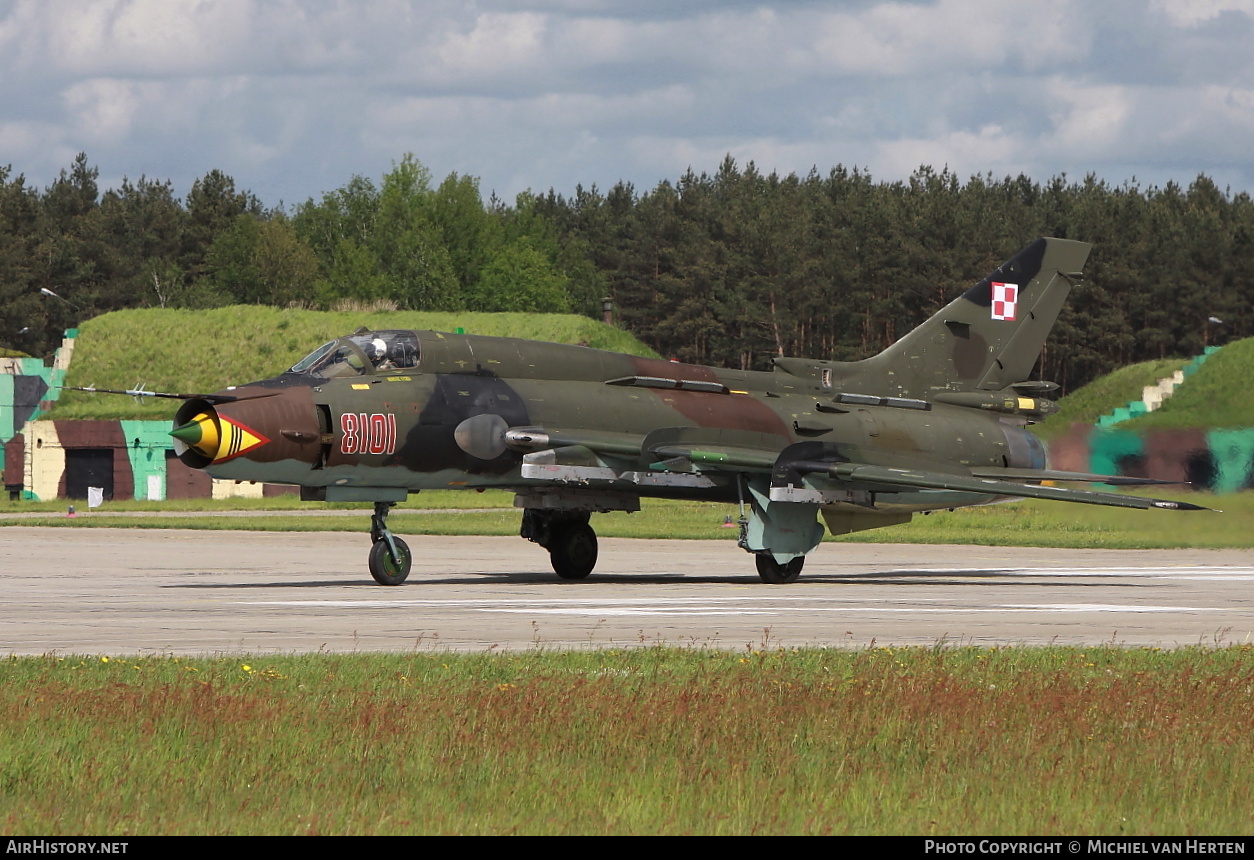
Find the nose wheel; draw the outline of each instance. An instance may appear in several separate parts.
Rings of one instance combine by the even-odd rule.
[[[390,502],[375,502],[371,524],[372,546],[369,555],[369,569],[373,579],[379,584],[391,586],[400,585],[407,577],[411,568],[412,556],[406,542],[392,534],[385,524],[389,509],[396,503]]]
[[[393,537],[391,547],[386,540],[373,544],[369,556],[369,569],[374,580],[381,585],[398,585],[405,581],[409,573],[412,559],[408,546],[402,539]]]

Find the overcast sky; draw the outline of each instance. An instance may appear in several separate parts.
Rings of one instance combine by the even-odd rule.
[[[605,188],[625,179],[642,191],[691,168],[713,173],[725,154],[783,173],[860,166],[880,180],[904,179],[919,165],[948,166],[960,175],[1025,173],[1041,182],[1063,172],[1076,180],[1091,172],[1113,184],[1187,184],[1201,171],[1234,191],[1254,191],[1254,0],[937,0],[933,2],[714,2],[710,0],[540,0],[536,2],[405,0],[0,0],[0,162],[42,189],[83,150],[111,188],[124,176],[171,179],[179,197],[209,169],[221,169],[268,204],[294,204],[337,188],[357,173],[376,179],[410,151],[440,179],[452,172],[480,177],[482,191],[510,199],[521,190],[572,192],[577,183]]]

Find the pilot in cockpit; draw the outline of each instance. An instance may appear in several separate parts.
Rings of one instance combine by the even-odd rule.
[[[365,344],[364,351],[374,368],[380,370],[388,370],[395,369],[398,365],[388,356],[388,344],[381,338],[377,337]]]

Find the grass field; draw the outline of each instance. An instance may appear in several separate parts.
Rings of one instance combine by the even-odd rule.
[[[1099,417],[1118,407],[1126,406],[1129,401],[1141,399],[1144,386],[1153,384],[1184,366],[1186,358],[1176,358],[1143,362],[1123,367],[1101,377],[1069,394],[1059,401],[1060,411],[1032,427],[1032,432],[1044,439],[1051,439],[1064,433],[1073,423],[1094,424]]]
[[[1254,651],[1248,646],[1164,651],[1117,648],[780,650],[765,642],[738,652],[649,648],[597,652],[466,655],[432,653],[193,660],[170,658],[14,658],[0,665],[0,831],[12,834],[371,834],[375,833],[568,834],[1248,834],[1254,831]]]
[[[931,543],[1121,549],[1152,548],[1213,548],[1254,546],[1254,492],[1218,496],[1190,493],[1177,496],[1223,511],[1178,512],[1157,510],[1144,511],[1038,501],[1017,502],[918,516],[909,524],[866,531],[827,540],[886,543]],[[65,503],[0,503],[0,514],[41,508],[49,513],[46,518],[0,519],[0,525],[53,526],[70,528],[103,527],[286,531],[366,531],[365,504],[357,515],[340,517],[272,516],[249,518],[215,516],[213,510],[310,510],[347,507],[275,498],[259,500],[193,501],[177,503],[129,502],[109,503],[92,513],[66,518]],[[517,535],[522,511],[512,508],[512,495],[498,490],[482,493],[435,491],[415,495],[389,517],[389,525],[399,535]],[[645,499],[639,513],[597,515],[592,522],[599,535],[607,537],[735,540],[737,529],[723,527],[727,517],[738,515],[735,506]],[[205,516],[173,517],[110,517],[110,511],[158,511],[164,509],[190,511],[209,509]],[[444,512],[461,508],[475,509],[463,512]]]
[[[1254,375],[1254,337],[1228,343],[1209,358],[1158,410],[1120,425],[1122,429],[1138,431],[1153,429],[1195,427],[1220,428],[1254,426],[1254,392],[1248,382]]]
[[[656,355],[627,332],[574,314],[367,312],[327,312],[281,309],[259,306],[233,306],[204,310],[149,309],[120,311],[87,320],[80,328],[66,386],[128,389],[142,383],[149,390],[186,393],[210,392],[281,373],[324,342],[354,331],[358,327],[427,329],[451,332],[460,327],[468,334],[520,337],[576,344],[641,355]],[[149,398],[140,404],[126,397],[65,391],[48,416],[56,419],[170,418],[176,405]]]

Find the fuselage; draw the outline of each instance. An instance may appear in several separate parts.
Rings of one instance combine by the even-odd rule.
[[[1025,427],[1058,407],[1046,398],[1058,386],[1030,377],[1046,338],[1089,253],[1085,243],[1047,237],[1031,243],[879,354],[855,363],[776,357],[773,372],[751,372],[678,363],[544,342],[409,330],[362,331],[327,343],[277,377],[185,400],[171,433],[182,462],[222,479],[297,485],[304,500],[372,502],[370,573],[382,585],[400,585],[408,576],[414,554],[387,526],[388,510],[411,492],[427,489],[510,489],[521,512],[519,535],[548,551],[555,574],[570,581],[590,576],[599,555],[592,513],[639,510],[641,497],[655,496],[739,503],[737,545],[753,555],[759,576],[767,585],[792,583],[826,531],[836,535],[908,522],[915,513],[1023,497],[1118,507],[1198,510],[1192,503],[1047,485],[1054,481],[1125,483],[1120,477],[1048,469],[1042,445]]]
[[[380,331],[338,339],[281,375],[184,403],[175,420],[178,427],[200,416],[217,426],[217,438],[179,447],[184,461],[218,478],[302,486],[405,490],[504,487],[522,492],[566,478],[570,485],[626,494],[735,501],[740,491],[734,481],[716,476],[686,479],[684,464],[663,462],[655,452],[677,441],[692,440],[711,452],[744,457],[755,451],[768,462],[783,451],[823,450],[829,458],[881,465],[1039,468],[1045,465],[1042,447],[1017,418],[922,398],[881,397],[880,392],[859,390],[857,364],[785,359],[771,372],[740,371],[667,361],[554,343],[432,332]],[[881,502],[905,510],[923,510],[989,501],[962,493],[916,491],[881,494]],[[541,448],[559,453],[537,458]]]
[[[370,572],[381,585],[401,585],[414,555],[386,525],[389,507],[422,489],[510,489],[521,512],[519,535],[547,550],[554,570],[561,579],[585,579],[595,567],[598,551],[592,513],[638,510],[643,496],[738,502],[738,545],[754,556],[759,577],[767,584],[793,583],[826,530],[835,535],[908,522],[914,513],[1024,497],[1119,507],[1196,510],[1190,503],[1054,486],[1045,482],[1124,483],[1115,476],[1048,470],[1042,444],[1024,428],[1058,407],[1044,397],[1058,386],[1031,378],[1034,362],[1088,255],[1088,244],[1053,238],[1037,239],[879,354],[855,363],[776,357],[772,373],[720,369],[544,342],[409,330],[363,331],[326,343],[279,376],[184,401],[171,434],[182,462],[222,479],[297,485],[304,500],[372,502]]]

